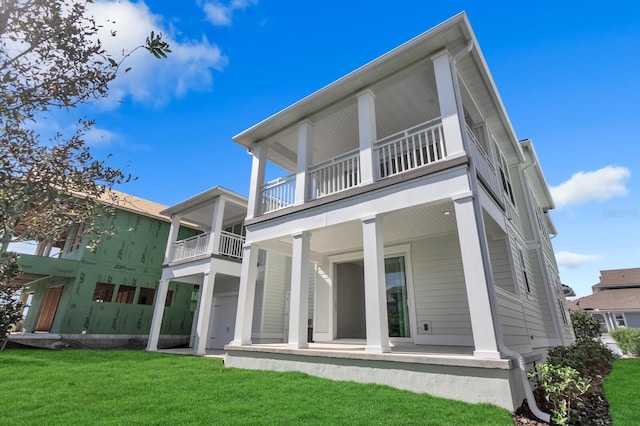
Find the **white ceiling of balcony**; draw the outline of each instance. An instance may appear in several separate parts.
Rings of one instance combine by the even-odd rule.
[[[383,233],[385,245],[400,244],[423,237],[427,237],[456,231],[456,218],[453,203],[449,201],[442,203],[434,203],[398,211],[385,215],[383,221]],[[316,230],[312,232],[311,243],[311,251],[323,255],[328,255],[362,250],[362,225],[360,221],[343,223],[339,225]],[[284,237],[271,247],[278,247],[281,251],[282,247],[290,247],[292,238]],[[287,254],[291,254],[290,250]]]

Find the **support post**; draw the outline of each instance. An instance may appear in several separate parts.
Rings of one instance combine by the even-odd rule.
[[[289,326],[288,346],[294,348],[307,348],[308,326],[308,306],[309,284],[309,266],[310,236],[310,232],[301,232],[293,235],[293,246],[292,261],[291,284]]]
[[[161,279],[156,292],[153,315],[149,333],[146,351],[157,351],[159,338],[168,290],[170,280]]]
[[[251,153],[253,156],[252,160],[251,177],[247,210],[247,219],[251,219],[262,214],[262,201],[261,188],[264,183],[267,147],[260,144],[252,146]]]
[[[453,198],[455,210],[462,261],[474,343],[475,347],[474,356],[480,358],[500,359],[500,354],[498,346],[497,334],[494,324],[489,293],[481,249],[480,233],[476,225],[475,210],[472,193],[468,192]]]
[[[197,318],[195,343],[193,349],[193,353],[196,355],[204,355],[206,352],[206,347],[209,331],[210,320],[215,279],[215,272],[204,273],[202,288],[201,287],[199,308]]]
[[[308,120],[303,120],[298,127],[298,141],[297,164],[294,205],[298,205],[303,204],[306,200],[308,191],[307,170],[310,165],[313,145],[313,123]]]
[[[168,264],[172,260],[173,254],[173,249],[178,237],[179,233],[181,218],[183,217],[176,215],[171,217],[171,221],[169,233],[165,250],[164,260],[164,264]]]
[[[214,202],[214,206],[211,227],[211,231],[208,244],[208,253],[215,254],[219,254],[220,247],[220,243],[223,220],[225,205],[226,200],[222,197],[218,197]]]
[[[358,103],[358,117],[359,139],[360,157],[361,179],[361,184],[366,185],[374,182],[376,178],[374,162],[375,160],[374,149],[374,145],[377,139],[376,127],[375,104],[375,96],[371,90],[368,89],[361,92],[357,95]]]
[[[258,263],[258,247],[254,244],[246,244],[243,248],[243,255],[241,269],[241,274],[239,288],[238,302],[234,335],[234,339],[229,345],[234,346],[251,345],[251,337],[256,284]]]
[[[365,297],[366,323],[366,352],[382,353],[391,352],[389,337],[388,324],[384,257],[383,234],[381,219],[378,215],[362,219],[363,229]]]
[[[445,50],[438,53],[432,57],[443,130],[447,157],[449,158],[463,155],[465,151],[464,146],[462,130],[464,123],[464,116],[458,104],[459,97],[456,93],[457,83],[457,75],[455,70],[455,66],[447,50]]]

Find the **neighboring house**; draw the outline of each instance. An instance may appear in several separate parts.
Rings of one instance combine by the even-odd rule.
[[[115,235],[102,238],[94,253],[86,248],[89,237],[82,237],[83,225],[74,226],[56,242],[40,242],[35,255],[21,255],[19,263],[24,272],[18,279],[27,286],[22,299],[27,303],[26,313],[20,334],[12,334],[11,340],[29,345],[44,346],[51,344],[102,348],[125,347],[145,347],[151,322],[156,289],[161,275],[162,262],[169,229],[168,219],[159,213],[167,207],[115,191],[117,202],[104,201],[115,208],[115,215],[107,218],[104,229],[112,227],[117,230]],[[194,286],[186,284],[170,286],[162,306],[165,313],[161,331],[162,346],[173,346],[188,343],[194,307]],[[196,234],[196,230],[181,227],[180,232],[182,238]]]
[[[518,141],[465,13],[461,13],[234,137],[234,141],[249,150],[253,157],[241,265],[231,274],[239,279],[234,339],[227,347],[226,365],[239,368],[300,371],[334,379],[371,382],[473,402],[489,402],[514,411],[530,391],[521,367],[545,356],[548,347],[572,343],[574,339],[549,235],[556,233],[548,213],[554,206],[531,140]],[[290,258],[289,306],[280,313],[288,327],[281,343],[269,343],[255,338],[257,297],[271,300],[270,288],[259,285],[264,254],[280,253]],[[283,168],[287,176],[265,183],[266,164]],[[308,343],[310,317],[313,343]],[[215,291],[208,287],[206,301]]]
[[[159,288],[159,301],[156,305],[147,351],[158,350],[158,337],[166,310],[161,309],[167,290],[177,280],[189,287],[195,285],[198,290],[189,346],[194,354],[203,355],[207,349],[223,349],[234,337],[245,230],[244,222],[247,212],[247,198],[220,187],[215,187],[160,212],[172,218]],[[290,280],[291,259],[276,252],[261,252],[257,276],[253,279],[257,280],[256,293],[251,295],[254,300],[254,317],[252,323],[252,337],[254,341],[269,342],[282,342],[288,326],[284,319],[287,314],[288,284]],[[180,223],[185,221],[202,233],[183,240],[174,232]],[[310,274],[315,270],[311,267]]]
[[[600,270],[600,282],[592,287],[593,294],[567,302],[569,309],[588,311],[600,323],[604,342],[615,350],[618,351],[608,333],[619,327],[629,327],[640,328],[640,268],[630,268],[628,269]]]

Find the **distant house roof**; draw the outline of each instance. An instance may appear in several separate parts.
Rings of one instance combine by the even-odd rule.
[[[166,216],[159,213],[167,208],[167,206],[112,189],[104,193],[100,199],[102,203],[113,206],[119,209],[139,214],[167,222],[171,220]]]
[[[627,269],[601,270],[600,282],[593,286],[594,292],[605,288],[636,287],[640,287],[640,268],[629,268]]]
[[[600,291],[591,295],[580,298],[573,301],[568,301],[567,304],[570,310],[600,310],[609,311],[632,310],[640,310],[640,287],[636,288],[627,288],[609,289],[605,291]]]

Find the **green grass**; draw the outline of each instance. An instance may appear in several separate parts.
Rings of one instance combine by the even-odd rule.
[[[99,424],[168,424],[329,424],[514,425],[507,411],[485,404],[475,405],[401,391],[383,386],[330,381],[301,374],[252,371],[225,368],[221,360],[133,351],[43,350],[5,349],[0,355],[0,423],[14,425]]]
[[[640,359],[619,359],[614,362],[613,371],[604,379],[604,391],[610,406],[610,410],[614,426],[617,425],[640,425]]]

